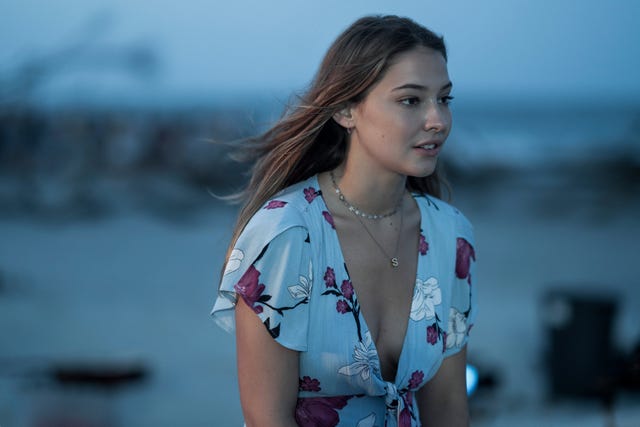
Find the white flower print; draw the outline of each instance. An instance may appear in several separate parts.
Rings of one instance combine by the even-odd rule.
[[[439,287],[437,279],[432,277],[423,282],[417,278],[411,308],[410,318],[415,321],[419,321],[425,318],[428,320],[435,317],[435,307],[442,303],[441,289]]]
[[[310,260],[308,270],[308,277],[301,275],[299,277],[299,283],[288,287],[288,290],[291,296],[295,299],[309,298],[311,292],[313,279],[312,264]]]
[[[223,275],[229,274],[239,269],[241,263],[244,258],[244,252],[238,249],[233,249],[230,256],[225,268]]]
[[[378,359],[375,347],[369,331],[364,334],[363,341],[357,343],[354,348],[353,358],[354,362],[349,365],[341,367],[338,371],[340,374],[352,376],[359,375],[363,381],[370,381],[372,374],[375,375],[379,373]]]
[[[466,318],[464,314],[455,309],[456,308],[450,307],[447,336],[446,340],[447,348],[457,347],[461,346],[464,340],[467,330]]]
[[[370,415],[364,418],[359,421],[356,427],[375,427],[375,423],[376,419],[375,413],[371,413]]]

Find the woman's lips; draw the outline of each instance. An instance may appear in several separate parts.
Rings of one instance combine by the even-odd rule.
[[[426,143],[416,146],[414,149],[418,151],[421,154],[429,156],[437,156],[440,150],[442,144],[436,143]]]

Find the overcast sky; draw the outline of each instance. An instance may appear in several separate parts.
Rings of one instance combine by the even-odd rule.
[[[205,97],[217,92],[289,91],[301,89],[310,79],[331,41],[356,18],[370,13],[392,13],[408,16],[444,35],[450,52],[449,69],[457,92],[486,96],[518,93],[559,98],[576,95],[593,99],[639,101],[640,94],[640,0],[463,0],[437,1],[422,0],[370,1],[326,0],[322,1],[194,0],[63,0],[49,1],[4,1],[0,9],[0,77],[6,83],[24,60],[49,54],[85,40],[89,51],[119,46],[145,46],[155,52],[158,62],[154,73],[138,78],[106,63],[94,66],[66,64],[41,87],[47,96],[127,96],[151,99],[166,97]]]

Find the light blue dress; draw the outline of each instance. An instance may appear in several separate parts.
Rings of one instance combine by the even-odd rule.
[[[472,280],[475,262],[473,231],[470,223],[460,212],[445,202],[430,196],[413,195],[421,212],[420,239],[416,281],[408,324],[394,382],[383,380],[377,351],[359,305],[358,299],[350,280],[331,215],[324,202],[316,175],[284,190],[269,201],[254,215],[237,241],[226,267],[212,313],[218,325],[231,332],[234,327],[234,308],[239,296],[246,301],[278,343],[299,352],[299,391],[295,417],[300,426],[329,427],[420,426],[418,408],[414,401],[414,393],[435,375],[444,358],[456,353],[465,345],[476,314],[475,284]]]

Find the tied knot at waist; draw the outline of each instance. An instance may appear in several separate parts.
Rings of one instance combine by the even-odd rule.
[[[390,382],[385,382],[385,388],[386,392],[385,397],[386,410],[385,423],[386,426],[402,426],[406,425],[407,417],[410,417],[407,405],[412,406],[413,404],[413,393],[407,389],[399,391],[396,385]]]
[[[385,385],[386,394],[385,397],[385,403],[388,409],[398,409],[399,403],[402,399],[398,390],[395,384],[390,382],[386,382]]]

